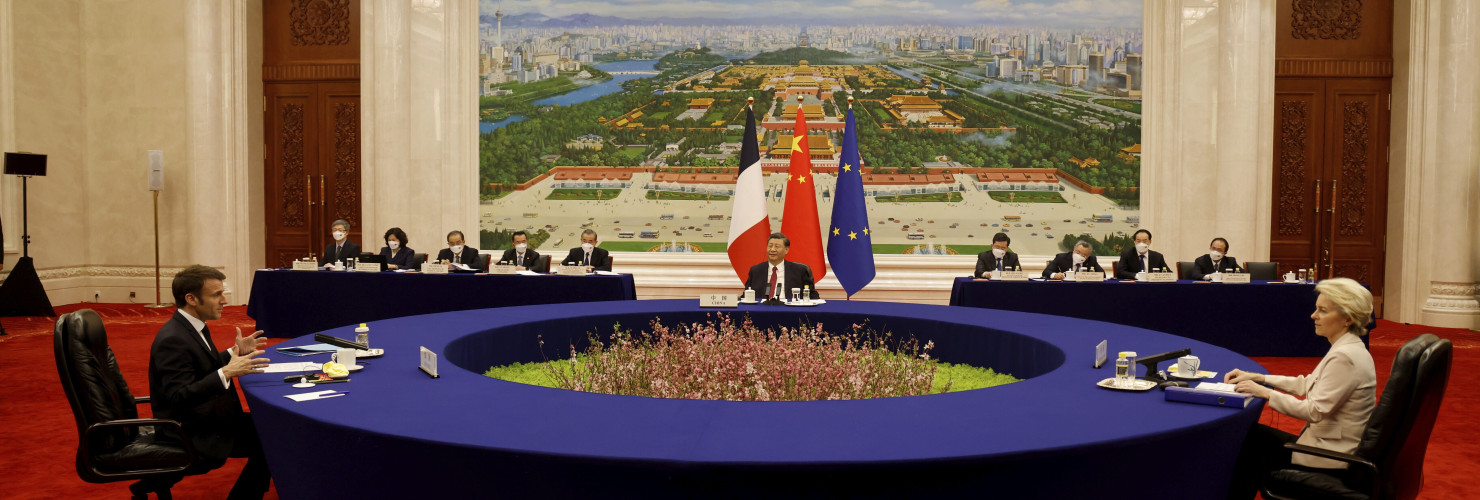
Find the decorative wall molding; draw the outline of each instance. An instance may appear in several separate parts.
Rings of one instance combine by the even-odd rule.
[[[1365,78],[1384,78],[1393,76],[1394,64],[1392,60],[1358,59],[1341,60],[1337,59],[1315,60],[1291,58],[1278,58],[1275,64],[1276,76],[1285,77],[1342,77]]]
[[[37,269],[37,275],[42,281],[78,278],[139,278],[154,279],[156,270],[151,266],[97,266],[85,265],[68,267]],[[177,273],[185,269],[185,267],[160,267],[160,279],[170,279]],[[9,277],[8,272],[0,276],[0,282]],[[225,267],[217,266],[219,270]]]
[[[269,82],[314,81],[337,80],[358,80],[360,76],[360,64],[354,63],[352,64],[304,64],[266,65],[262,67],[264,81]]]
[[[1280,180],[1279,197],[1279,212],[1278,233],[1283,236],[1301,236],[1305,231],[1304,227],[1306,208],[1305,190],[1307,169],[1306,147],[1308,139],[1307,134],[1307,125],[1309,113],[1309,103],[1301,101],[1286,101],[1281,103],[1280,116],[1280,127],[1281,155],[1279,169]],[[1318,199],[1311,203],[1319,203]]]
[[[1362,19],[1361,12],[1362,0],[1293,0],[1291,5],[1293,10],[1291,20],[1292,36],[1297,39],[1354,40],[1361,37]]]
[[[360,118],[360,106],[355,102],[339,102],[334,105],[334,115],[335,209],[334,220],[344,220],[350,223],[351,227],[360,227],[361,218],[360,193],[361,148],[359,128]]]
[[[1480,300],[1475,296],[1480,293],[1480,284],[1474,283],[1460,283],[1435,281],[1430,283],[1429,296],[1423,305],[1424,311],[1472,314],[1480,314]]]
[[[1339,234],[1343,236],[1362,236],[1367,234],[1366,208],[1369,204],[1367,174],[1369,166],[1367,153],[1369,146],[1371,122],[1371,111],[1369,103],[1364,101],[1351,101],[1343,105],[1341,178],[1340,192],[1332,194],[1340,197],[1341,211],[1338,222]]]
[[[292,45],[301,46],[345,45],[350,42],[351,28],[350,9],[349,0],[293,0],[292,7],[289,13]]]
[[[303,104],[283,103],[279,109],[282,138],[281,151],[282,174],[281,180],[282,198],[279,202],[281,206],[281,225],[288,227],[302,227],[306,225],[309,196],[307,182],[299,184],[299,178],[306,178],[304,132],[304,108]]]

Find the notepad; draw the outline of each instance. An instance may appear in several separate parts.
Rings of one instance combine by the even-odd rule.
[[[318,363],[308,362],[287,362],[285,363],[271,363],[264,369],[264,373],[301,373],[307,371],[315,371],[322,370],[322,365]]]
[[[329,353],[336,351],[339,348],[328,344],[320,343],[311,345],[297,346],[288,346],[275,348],[277,351],[283,354],[293,356],[307,356],[316,354]]]

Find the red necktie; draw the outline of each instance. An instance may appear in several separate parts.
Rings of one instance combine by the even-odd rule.
[[[770,297],[774,297],[777,284],[778,275],[777,274],[778,267],[773,265],[771,275],[769,283],[769,289],[770,289],[768,298]]]

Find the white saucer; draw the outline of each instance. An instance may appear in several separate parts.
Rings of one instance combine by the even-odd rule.
[[[1290,284],[1297,284],[1300,282],[1297,280],[1284,280],[1283,283]]]
[[[352,372],[361,371],[364,367],[364,365],[354,364],[356,365],[347,365],[346,367],[347,371]]]
[[[759,302],[754,300],[748,301],[741,300],[737,303],[751,305],[759,303]]]

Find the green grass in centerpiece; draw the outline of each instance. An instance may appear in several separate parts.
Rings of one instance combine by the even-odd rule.
[[[728,201],[731,196],[705,193],[692,193],[680,192],[648,190],[646,194],[646,199],[650,200],[683,201]]]
[[[957,392],[998,386],[1021,381],[1010,374],[998,373],[990,368],[984,368],[963,364],[955,364],[939,362],[932,385],[933,392]],[[489,377],[524,384],[553,388],[557,387],[556,381],[551,377],[551,367],[558,368],[568,376],[578,367],[585,364],[586,355],[580,353],[574,366],[567,359],[545,362],[515,363],[507,365],[492,367],[483,374]],[[949,390],[945,391],[947,382],[951,384]]]
[[[874,201],[881,202],[959,202],[963,201],[963,195],[959,192],[950,192],[948,193],[931,193],[911,194],[884,196],[876,196]]]
[[[1002,202],[1025,203],[1067,203],[1059,192],[1049,191],[989,191],[988,194],[994,201]]]
[[[621,189],[614,188],[612,189],[553,189],[546,199],[551,200],[609,200],[618,197],[621,193]]]

